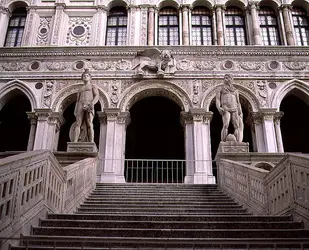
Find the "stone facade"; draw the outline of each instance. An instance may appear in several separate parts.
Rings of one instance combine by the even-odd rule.
[[[31,120],[31,125],[27,150],[43,149],[56,150],[59,139],[59,132],[64,123],[63,114],[66,108],[75,101],[74,97],[82,83],[80,77],[85,68],[90,70],[93,82],[98,88],[100,96],[100,109],[98,115],[100,124],[99,147],[100,162],[97,173],[98,181],[107,182],[124,182],[122,161],[109,165],[106,160],[125,158],[125,148],[126,128],[130,121],[130,108],[141,99],[152,96],[163,96],[177,103],[181,108],[181,118],[184,128],[186,160],[207,162],[207,164],[188,164],[185,183],[215,183],[211,165],[211,136],[210,132],[212,115],[210,108],[223,82],[223,76],[227,73],[233,74],[235,86],[248,110],[252,133],[253,150],[260,153],[280,153],[284,152],[280,122],[281,115],[280,106],[283,99],[291,92],[296,90],[308,99],[309,95],[308,55],[309,51],[306,46],[287,46],[295,44],[295,34],[291,21],[292,14],[288,4],[280,5],[276,2],[271,3],[278,8],[278,19],[283,46],[263,46],[257,12],[259,3],[242,1],[234,4],[245,12],[248,44],[256,46],[227,46],[224,20],[225,4],[220,2],[204,2],[212,10],[214,46],[190,46],[192,42],[191,9],[199,4],[195,2],[182,3],[175,1],[158,2],[144,1],[51,1],[24,1],[22,5],[27,6],[28,12],[21,47],[7,48],[0,48],[0,110],[10,99],[17,90],[23,93],[31,103],[31,110],[28,115]],[[146,49],[145,45],[153,46],[161,51],[167,51],[172,55],[175,69],[168,73],[158,74],[158,72],[146,71],[141,78],[134,69],[136,57]],[[106,27],[109,10],[116,5],[127,7],[128,17],[126,46],[105,46]],[[174,6],[179,12],[179,46],[158,46],[158,13],[161,7]],[[0,1],[0,32],[5,35],[10,15],[18,5],[11,1]],[[86,31],[80,35],[74,33],[76,27],[82,27]],[[4,44],[5,36],[0,37],[0,47]]]

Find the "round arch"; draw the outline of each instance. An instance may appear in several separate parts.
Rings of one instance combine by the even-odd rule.
[[[259,6],[262,7],[269,7],[273,9],[274,11],[281,6],[281,1],[277,0],[264,0],[260,2],[259,1]]]
[[[117,7],[125,7],[125,8],[129,6],[130,3],[128,1],[124,0],[117,1],[115,0],[111,0],[113,1],[109,1],[106,5],[109,12],[112,8]]]
[[[72,85],[67,87],[63,89],[58,93],[51,106],[53,111],[55,112],[59,112],[63,113],[64,109],[74,102],[75,100],[72,95],[77,93],[79,88],[84,84],[75,84],[77,85]],[[102,110],[110,105],[109,100],[107,97],[107,93],[98,87],[99,95],[100,96],[99,100],[101,107]]]
[[[180,7],[180,2],[176,0],[166,0],[162,1],[158,1],[156,4],[156,5],[158,8],[159,9],[166,7],[173,7],[177,9]]]
[[[125,92],[120,99],[118,106],[122,111],[127,111],[138,101],[146,97],[155,96],[163,96],[175,102],[180,106],[183,111],[189,111],[190,107],[192,107],[192,103],[188,94],[183,90],[179,87],[169,82],[163,81],[165,82],[149,80],[145,81],[139,83],[125,91]]]
[[[248,3],[247,1],[241,0],[228,0],[230,1],[226,1],[225,6],[228,7],[232,7],[234,6],[239,8],[243,11],[245,10]]]
[[[39,104],[38,98],[35,94],[32,89],[28,87],[25,83],[19,80],[13,80],[8,82],[1,88],[0,89],[0,111],[2,108],[10,99],[11,98],[15,96],[15,90],[21,91],[28,99],[30,102],[32,111],[34,111],[34,109],[38,108],[38,102]]]
[[[31,1],[23,0],[15,1],[17,0],[10,0],[12,1],[7,1],[6,6],[8,8],[10,12],[13,12],[15,9],[20,8],[24,8],[28,7],[31,3]]]
[[[306,96],[309,97],[309,88],[308,83],[305,82],[300,80],[294,79],[282,84],[282,86],[271,96],[270,101],[270,107],[272,108],[276,108],[278,111],[280,108],[280,106],[283,99],[287,94],[294,90],[298,90]],[[309,103],[307,103],[308,105],[309,107]]]
[[[248,101],[251,107],[253,112],[257,112],[259,109],[259,101],[251,91],[244,87],[236,84],[234,84],[239,92],[239,95],[245,99],[247,101]],[[218,91],[220,90],[223,85],[224,84],[221,84],[213,88],[205,94],[203,98],[202,97],[201,107],[206,109],[206,111],[209,111],[209,108]]]
[[[192,3],[191,7],[192,5],[192,9],[193,8],[201,6],[205,7],[210,9],[213,8],[214,4],[214,1],[209,0],[205,1],[201,0],[196,0]]]

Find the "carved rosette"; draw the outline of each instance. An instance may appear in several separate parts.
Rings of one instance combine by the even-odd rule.
[[[69,29],[66,36],[66,45],[81,46],[86,46],[90,44],[91,26],[92,22],[92,18],[90,17],[70,17],[69,24]]]

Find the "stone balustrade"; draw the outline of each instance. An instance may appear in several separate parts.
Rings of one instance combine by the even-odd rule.
[[[254,214],[261,215],[279,215],[292,214],[295,220],[302,220],[307,228],[309,227],[309,195],[308,191],[309,173],[309,156],[297,154],[287,154],[276,166],[269,171],[261,168],[225,159],[221,159],[217,161],[218,167],[218,183],[221,189],[236,200]]]
[[[40,217],[45,217],[47,212],[52,213],[69,212],[74,211],[84,197],[88,195],[95,185],[96,176],[95,171],[96,170],[97,158],[88,158],[62,168],[53,154],[47,150],[37,150],[16,155],[1,159],[0,166],[0,237],[19,237],[21,233],[29,233],[30,227],[37,224]]]

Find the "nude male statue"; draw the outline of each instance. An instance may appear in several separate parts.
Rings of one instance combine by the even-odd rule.
[[[75,107],[74,114],[76,118],[76,125],[74,133],[74,142],[78,142],[80,134],[82,124],[85,123],[87,128],[87,136],[89,142],[94,142],[93,117],[94,119],[94,105],[98,102],[99,98],[99,93],[97,87],[91,83],[91,75],[88,69],[85,69],[85,71],[82,75],[82,79],[84,84],[79,90],[77,94],[77,99]]]
[[[216,96],[216,106],[218,110],[222,117],[223,127],[221,133],[221,141],[233,140],[232,138],[238,142],[242,142],[243,138],[243,115],[239,98],[239,94],[237,90],[233,85],[233,76],[230,74],[226,74],[224,77],[224,83],[221,89]],[[234,128],[234,136],[228,134],[228,128],[231,121]]]

